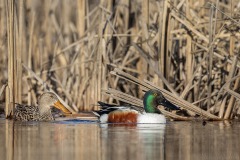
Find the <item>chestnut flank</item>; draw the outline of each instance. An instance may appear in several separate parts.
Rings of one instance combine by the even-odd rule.
[[[138,114],[136,112],[130,111],[113,111],[115,112],[111,112],[108,117],[108,122],[111,123],[137,123],[137,118]]]

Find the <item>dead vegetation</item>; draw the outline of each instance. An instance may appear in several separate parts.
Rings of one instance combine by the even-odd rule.
[[[92,1],[79,0],[65,1],[42,1],[32,0],[28,1],[0,0],[0,22],[1,26],[0,35],[0,66],[1,74],[0,78],[1,92],[5,89],[6,94],[1,94],[1,102],[6,102],[6,113],[9,114],[14,107],[13,103],[22,103],[35,104],[38,95],[45,90],[51,90],[57,93],[74,113],[80,110],[91,110],[98,100],[117,102],[112,98],[141,106],[142,91],[151,88],[159,88],[169,100],[187,110],[188,115],[192,117],[198,115],[210,119],[229,119],[238,118],[240,114],[239,99],[239,88],[240,16],[240,2],[236,0],[213,0],[209,1],[199,0],[170,0],[160,1],[146,0],[142,1],[132,0],[124,0],[114,1],[110,0]],[[162,111],[171,117],[181,119],[187,118],[166,111]],[[101,88],[109,97],[101,93]]]

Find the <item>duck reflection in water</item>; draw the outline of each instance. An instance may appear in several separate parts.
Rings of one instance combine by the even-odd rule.
[[[115,159],[132,159],[132,158],[141,160],[142,159],[164,159],[165,148],[164,146],[165,128],[166,124],[109,124],[100,124],[101,130],[100,132],[101,136],[101,148],[106,148],[103,151],[102,155],[106,155],[109,157],[104,157],[102,158]]]

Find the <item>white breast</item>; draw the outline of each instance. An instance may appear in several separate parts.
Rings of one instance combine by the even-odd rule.
[[[166,123],[166,119],[164,115],[160,114],[152,113],[142,113],[144,114],[139,114],[137,122],[140,123]]]

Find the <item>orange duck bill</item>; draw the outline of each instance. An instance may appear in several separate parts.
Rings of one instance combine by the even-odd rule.
[[[58,101],[54,103],[54,107],[56,107],[56,108],[61,110],[63,112],[67,114],[73,114],[59,101]]]

